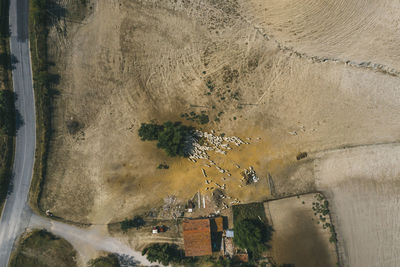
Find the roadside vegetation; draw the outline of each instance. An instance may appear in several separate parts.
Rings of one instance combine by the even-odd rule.
[[[0,1],[0,215],[9,189],[12,172],[12,167],[14,148],[15,122],[15,116],[14,95],[12,89],[11,69],[12,70],[11,56],[9,44],[9,29],[8,20],[9,0]]]
[[[193,127],[186,126],[178,122],[174,122],[168,121],[161,125],[153,123],[142,123],[138,131],[139,136],[142,141],[157,141],[157,147],[166,151],[167,154],[172,157],[179,156],[184,157],[188,157],[187,150],[187,141],[191,139],[194,131]]]
[[[24,237],[20,242],[11,257],[9,267],[16,267],[28,266],[43,267],[54,266],[63,267],[72,267],[77,266],[76,260],[76,252],[73,248],[72,245],[65,240],[54,235],[44,230],[35,230]]]
[[[46,174],[48,152],[49,146],[49,142],[51,131],[51,108],[52,86],[57,76],[49,75],[49,66],[47,50],[47,42],[48,26],[50,19],[47,11],[48,5],[48,1],[44,0],[30,0],[29,17],[29,30],[33,78],[36,112],[36,143],[35,162],[30,194],[30,204],[31,208],[44,215],[44,211],[39,208],[39,200],[41,195],[43,180]]]
[[[95,259],[90,260],[87,265],[89,266],[87,267],[119,267],[121,266],[119,262],[118,257],[114,254],[109,254],[106,256],[102,256]]]
[[[184,251],[175,244],[163,243],[155,243],[148,246],[142,251],[142,255],[146,255],[147,259],[151,262],[154,263],[158,262],[166,266],[206,266],[217,267],[240,266],[253,266],[247,264],[243,265],[239,262],[235,262],[227,258],[211,256],[193,257],[184,257]]]

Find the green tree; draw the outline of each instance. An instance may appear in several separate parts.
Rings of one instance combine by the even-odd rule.
[[[190,136],[193,130],[191,127],[185,126],[178,122],[173,123],[169,121],[163,124],[163,130],[159,133],[157,147],[161,148],[166,150],[167,154],[172,157],[179,156],[185,156],[185,142],[188,136]]]
[[[138,216],[135,216],[132,220],[126,219],[120,223],[121,227],[121,230],[124,232],[126,232],[128,229],[136,227],[137,229],[145,225],[145,222],[142,217]]]
[[[150,141],[157,140],[157,147],[166,151],[168,155],[172,157],[179,156],[187,157],[186,152],[186,140],[193,134],[194,128],[183,125],[179,122],[175,122],[167,121],[163,125],[142,123],[139,129],[138,133],[143,141],[149,140]]]
[[[142,141],[147,141],[145,140],[152,141],[157,140],[160,132],[163,130],[163,126],[162,125],[152,124],[142,123],[140,128],[139,129],[138,133],[141,138]]]
[[[182,258],[181,253],[181,252],[175,244],[170,244],[166,243],[162,244],[157,243],[151,245],[147,247],[142,251],[142,255],[146,255],[147,259],[151,262],[158,262],[166,266],[170,264],[171,263],[176,263],[180,262]]]
[[[261,253],[269,248],[268,242],[271,240],[273,228],[258,220],[254,219],[245,219],[240,221],[235,225],[234,230],[235,230],[234,241],[237,246],[243,249],[247,249],[251,253],[253,257],[258,257]]]

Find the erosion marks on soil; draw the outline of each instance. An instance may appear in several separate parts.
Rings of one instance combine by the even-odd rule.
[[[398,64],[393,56],[388,56],[388,50],[397,57],[399,50],[391,43],[396,43],[395,39],[387,37],[393,35],[396,30],[391,18],[400,8],[399,4],[390,1],[372,2],[365,2],[358,0],[330,2],[326,5],[316,0],[276,1],[277,0],[266,1],[253,0],[251,1],[241,2],[244,13],[242,18],[249,23],[267,39],[274,41],[280,50],[291,55],[318,63],[332,62],[373,71],[398,77],[400,73]],[[388,5],[392,11],[387,14]]]

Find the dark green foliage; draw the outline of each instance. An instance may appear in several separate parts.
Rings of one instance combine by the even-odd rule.
[[[119,267],[121,266],[118,259],[117,255],[113,254],[109,254],[106,256],[98,257],[98,258],[90,260],[88,263],[88,267]]]
[[[142,217],[138,216],[133,217],[135,218],[128,220],[130,219],[125,219],[124,221],[120,222],[121,228],[122,231],[125,232],[129,229],[132,228],[137,228],[137,229],[145,225],[145,222]]]
[[[5,38],[9,36],[9,26],[8,24],[9,20],[8,14],[9,6],[9,0],[1,0],[0,3],[0,38]]]
[[[151,245],[147,247],[142,251],[142,255],[146,255],[148,260],[153,263],[154,262],[158,262],[166,266],[167,266],[171,263],[177,263],[181,262],[182,258],[182,251],[178,249],[177,245],[165,243],[163,244],[156,243]]]
[[[159,164],[157,168],[158,169],[169,169],[169,165],[165,164]]]
[[[185,141],[193,134],[194,128],[183,125],[179,122],[174,123],[169,121],[162,125],[152,124],[147,124],[143,123],[139,130],[139,135],[142,140],[157,140],[157,147],[165,150],[169,156],[173,157],[178,156],[186,157],[185,148]]]
[[[250,254],[255,258],[261,255],[261,253],[270,247],[266,244],[272,239],[272,227],[257,219],[244,219],[235,224],[234,229],[235,230],[234,241],[237,246],[243,249],[247,249]]]
[[[193,128],[185,126],[178,122],[173,123],[169,121],[163,124],[163,130],[159,133],[157,147],[165,150],[169,156],[173,157],[178,156],[183,156],[181,157],[187,156],[185,153],[185,140],[193,133]]]
[[[319,217],[319,221],[316,223],[320,224],[322,221],[322,225],[324,229],[329,228],[331,235],[329,239],[329,241],[333,243],[337,242],[337,237],[334,226],[328,222],[326,222],[328,216],[330,211],[329,208],[329,202],[325,198],[323,195],[318,193],[313,197],[317,200],[316,201],[312,203],[312,208],[314,212],[314,215]]]
[[[209,122],[209,118],[208,115],[204,114],[202,114],[199,116],[199,120],[200,124],[207,124]]]
[[[181,114],[181,117],[187,119],[185,120],[196,122],[200,124],[207,124],[209,121],[209,117],[206,113],[205,111],[201,111],[201,114],[197,114],[193,111],[188,114],[189,113],[185,113]]]
[[[142,123],[140,128],[139,129],[139,135],[141,138],[141,140],[146,141],[146,140],[153,141],[158,139],[158,137],[159,133],[163,130],[163,126],[162,125],[152,124]]]
[[[234,224],[235,225],[242,220],[247,219],[252,219],[261,220],[266,223],[267,221],[265,213],[265,211],[263,203],[248,203],[250,204],[233,205],[232,208]]]
[[[15,134],[15,120],[14,99],[14,93],[8,90],[0,90],[0,134],[4,135],[8,135],[10,136]]]

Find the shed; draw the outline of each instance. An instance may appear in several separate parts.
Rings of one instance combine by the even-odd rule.
[[[226,230],[226,237],[229,238],[234,238],[234,231],[232,230]]]

